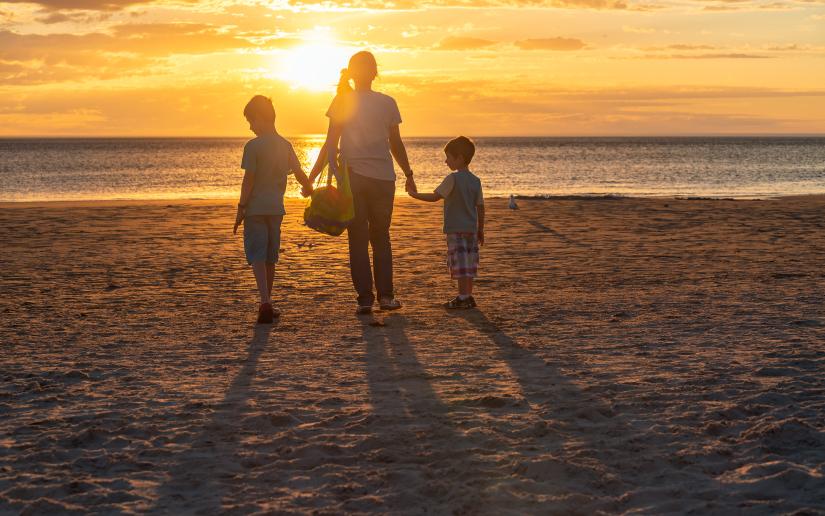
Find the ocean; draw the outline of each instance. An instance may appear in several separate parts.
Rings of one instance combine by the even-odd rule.
[[[581,138],[489,137],[476,139],[477,150],[471,168],[482,179],[486,197],[523,196],[660,196],[754,198],[825,193],[825,137],[603,137]],[[243,173],[239,165],[245,138],[0,138],[0,201],[235,198],[238,194]],[[421,191],[430,191],[448,174],[442,151],[446,138],[405,138],[406,147]],[[289,138],[308,172],[323,142],[321,136]],[[286,195],[297,197],[299,188],[293,180]],[[403,184],[399,179],[398,195],[404,195]]]

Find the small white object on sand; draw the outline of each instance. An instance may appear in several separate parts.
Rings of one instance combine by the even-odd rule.
[[[515,210],[519,209],[517,204],[516,203],[515,198],[513,194],[511,194],[510,197],[509,204],[509,208],[513,210]]]

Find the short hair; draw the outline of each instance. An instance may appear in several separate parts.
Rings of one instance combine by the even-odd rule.
[[[271,99],[262,95],[256,95],[247,103],[244,109],[244,117],[249,118],[252,116],[258,117],[266,121],[270,121],[274,123],[275,119],[275,111]]]
[[[460,136],[449,141],[445,146],[444,151],[454,156],[462,156],[468,165],[471,161],[475,152],[475,145],[468,137]]]

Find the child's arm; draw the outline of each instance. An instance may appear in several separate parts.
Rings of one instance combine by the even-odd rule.
[[[410,191],[407,193],[412,197],[419,200],[430,202],[436,202],[442,199],[441,195],[435,192],[431,193],[422,193]]]
[[[296,179],[302,186],[301,194],[305,197],[308,197],[313,192],[313,182],[306,176],[293,148],[290,148],[290,170],[294,175]]]
[[[233,234],[237,234],[237,230],[244,218],[246,205],[250,198],[254,183],[254,172],[246,169],[241,188],[241,193],[237,209],[236,218],[233,230]]]
[[[476,207],[477,210],[478,220],[477,237],[480,245],[484,245],[484,234],[485,212],[485,208],[483,204],[481,204]]]

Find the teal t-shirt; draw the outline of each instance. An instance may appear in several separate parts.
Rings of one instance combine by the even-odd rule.
[[[276,133],[261,135],[249,141],[245,145],[241,164],[241,168],[254,174],[254,179],[252,193],[247,203],[245,211],[246,215],[285,215],[285,211],[283,199],[286,188],[288,174],[300,168],[298,159],[290,142]]]
[[[478,228],[477,206],[483,205],[483,199],[482,188],[480,179],[468,170],[460,170],[448,175],[435,191],[444,199],[444,224],[443,229],[444,233],[476,233]]]

